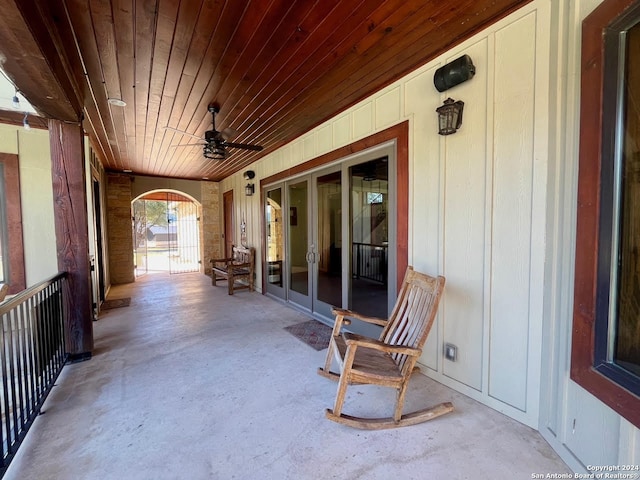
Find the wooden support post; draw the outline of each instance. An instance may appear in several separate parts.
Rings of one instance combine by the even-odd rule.
[[[59,270],[68,272],[65,334],[67,351],[72,362],[90,358],[93,347],[93,335],[88,234],[87,202],[85,184],[84,139],[82,127],[78,124],[70,124],[57,120],[49,120],[49,128],[52,164],[53,193],[58,265]]]

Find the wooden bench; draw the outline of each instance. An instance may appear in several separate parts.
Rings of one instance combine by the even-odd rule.
[[[228,294],[232,296],[235,290],[246,289],[253,291],[254,287],[254,269],[255,249],[251,247],[236,246],[232,246],[232,257],[221,259],[210,259],[212,270],[212,285],[216,286],[217,280],[227,280],[228,284]]]

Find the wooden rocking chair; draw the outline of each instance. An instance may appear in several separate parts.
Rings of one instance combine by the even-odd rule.
[[[318,368],[318,374],[339,382],[333,411],[327,408],[326,416],[331,420],[353,427],[365,429],[382,429],[417,424],[453,411],[453,404],[447,402],[410,414],[402,415],[404,400],[409,380],[435,318],[446,279],[441,276],[435,278],[415,271],[409,266],[406,272],[401,290],[389,319],[364,316],[348,310],[335,308],[333,312],[336,318],[324,368]],[[347,387],[353,384],[370,384],[396,388],[397,392],[393,417],[383,418],[367,418],[353,417],[342,413]],[[341,332],[342,326],[351,324],[349,318],[356,319],[385,327],[378,340],[347,332]],[[340,374],[329,371],[334,356],[340,367]]]

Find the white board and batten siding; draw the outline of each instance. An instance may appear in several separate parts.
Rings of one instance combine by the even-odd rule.
[[[407,89],[423,95],[427,92],[434,98],[407,112],[417,120],[428,103],[425,131],[414,137],[413,212],[421,212],[411,220],[413,264],[419,269],[442,272],[448,279],[436,333],[431,335],[421,363],[429,368],[430,376],[537,429],[539,398],[544,253],[547,139],[545,123],[538,120],[547,117],[548,91],[546,80],[549,42],[544,28],[548,21],[548,9],[530,8],[521,10],[437,60],[437,65],[409,80]],[[433,71],[463,54],[469,54],[477,68],[472,80],[439,94],[432,88]],[[433,140],[434,124],[430,121],[433,110],[448,96],[465,102],[462,128],[455,134]],[[442,353],[444,342],[457,346],[458,359],[454,362],[444,359]],[[429,189],[419,188],[424,178],[429,183]],[[424,204],[432,207],[424,214]]]

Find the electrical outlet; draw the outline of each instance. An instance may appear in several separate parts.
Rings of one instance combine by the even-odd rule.
[[[448,343],[447,342],[444,346],[444,354],[446,359],[455,362],[457,358],[457,348],[455,345]]]

